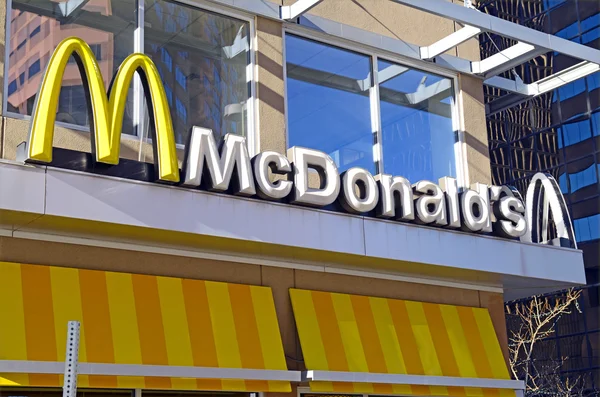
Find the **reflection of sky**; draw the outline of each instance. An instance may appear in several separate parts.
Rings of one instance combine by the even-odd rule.
[[[289,146],[302,146],[321,150],[332,156],[341,171],[354,166],[360,166],[374,173],[373,140],[368,92],[357,88],[354,92],[324,86],[315,82],[308,82],[293,78],[287,78]],[[438,107],[447,108],[451,103],[452,95],[421,102],[418,108],[387,102],[380,103],[383,135],[383,159],[386,173],[405,176],[412,181],[427,179],[436,181],[443,176],[455,176],[454,143],[455,139],[451,118],[429,112],[431,101],[437,101]],[[296,65],[328,73],[318,77],[330,83],[344,77],[346,82],[361,81],[370,77],[370,57],[292,36],[286,34],[286,49],[287,71],[293,75]],[[407,70],[383,83],[382,87],[401,93],[412,94],[418,90],[441,81],[446,78],[414,70]],[[392,63],[379,61],[379,73]]]
[[[368,91],[350,92],[289,78],[287,82],[288,110],[289,146],[302,146],[324,151],[334,158],[341,171],[354,166],[359,166],[375,172],[372,154],[373,141],[371,127]],[[343,76],[353,80],[363,80],[369,76],[370,68],[368,57],[347,51],[330,47],[307,40],[288,35],[286,35],[286,53],[288,74],[297,65],[330,73],[325,79]]]

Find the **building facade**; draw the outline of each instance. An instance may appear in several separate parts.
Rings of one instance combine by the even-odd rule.
[[[582,313],[574,313],[557,322],[557,332],[541,354],[548,360],[568,356],[571,360],[560,370],[566,376],[590,376],[587,380],[588,386],[597,385],[600,360],[598,341],[600,334],[598,310],[600,299],[599,285],[600,257],[600,183],[599,179],[600,149],[600,73],[596,73],[487,117],[493,180],[498,184],[513,184],[523,193],[532,174],[540,171],[549,172],[558,180],[572,215],[578,245],[583,252],[588,286],[579,302]],[[593,1],[480,1],[477,6],[484,12],[596,49],[600,49],[600,4]],[[506,73],[516,73],[527,83],[573,66],[576,60],[562,54],[549,52]],[[496,35],[481,36],[482,56],[488,56],[504,49],[511,44]],[[486,102],[494,101],[499,91],[486,87]]]
[[[510,378],[504,300],[586,283],[581,251],[556,244],[535,228],[541,207],[521,198],[508,187],[492,186],[483,86],[488,70],[475,34],[444,48],[464,32],[457,23],[409,1],[246,1],[242,0],[146,1],[8,1],[2,3],[4,55],[0,184],[0,396],[60,395],[62,386],[67,395],[82,394],[135,396],[191,394],[364,395],[523,395],[523,382]],[[539,175],[532,189],[546,194],[558,237],[574,242],[573,230],[561,195],[553,191],[554,180]],[[454,16],[464,11],[475,25],[483,14],[451,2],[439,1]],[[556,49],[579,55],[581,49],[558,42]],[[597,67],[600,52],[580,56]]]

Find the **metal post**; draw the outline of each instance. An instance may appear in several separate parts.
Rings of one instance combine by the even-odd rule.
[[[80,335],[80,323],[77,321],[69,321],[68,324],[65,366],[63,392],[63,397],[76,397],[77,385],[78,359]]]

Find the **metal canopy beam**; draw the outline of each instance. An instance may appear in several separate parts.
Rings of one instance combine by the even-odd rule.
[[[578,59],[585,60],[595,63],[600,64],[600,50],[593,49],[550,34],[545,33],[492,16],[478,11],[443,0],[390,0],[404,5],[467,25],[479,28],[484,31],[500,35],[504,37],[529,44],[537,47],[550,49]]]
[[[531,59],[548,52],[548,49],[538,47],[522,42],[520,42],[506,49],[480,61],[472,62],[472,69],[473,73],[479,74],[485,77],[495,76],[503,72],[511,69]]]
[[[494,87],[510,92],[510,94],[505,95],[491,102],[486,105],[486,113],[492,115],[499,112],[522,103],[528,99],[551,91],[555,89],[596,72],[600,71],[600,65],[585,61],[533,83],[527,84],[513,80],[496,76],[484,81],[486,85]]]
[[[420,47],[420,55],[422,59],[431,59],[451,49],[480,34],[482,29],[470,26],[466,26],[434,43],[428,46]]]
[[[290,6],[281,6],[281,18],[285,20],[293,20],[297,18],[311,9],[321,2],[323,0],[298,0]]]

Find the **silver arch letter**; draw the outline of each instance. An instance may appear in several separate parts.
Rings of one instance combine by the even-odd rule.
[[[538,173],[533,176],[527,191],[526,200],[527,232],[521,237],[521,241],[539,243],[549,243],[553,245],[569,245],[576,249],[577,247],[573,228],[565,201],[559,186],[555,179],[550,174],[544,173]],[[548,236],[549,219],[550,211],[556,228],[557,238],[553,240],[549,241]]]

